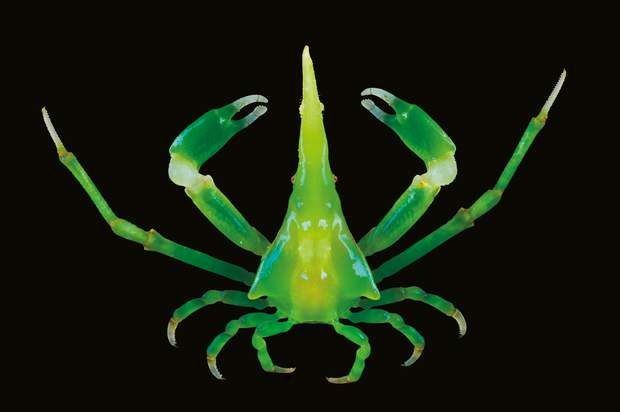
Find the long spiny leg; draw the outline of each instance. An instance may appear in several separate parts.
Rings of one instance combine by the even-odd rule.
[[[168,324],[167,333],[168,340],[171,345],[177,347],[175,333],[176,329],[180,322],[198,310],[212,304],[218,303],[222,303],[244,307],[251,307],[257,309],[263,309],[267,307],[268,303],[266,299],[253,300],[249,300],[246,293],[240,291],[228,290],[221,291],[211,290],[205,293],[202,297],[193,299],[187,302],[175,310]]]
[[[216,361],[217,356],[228,341],[235,336],[238,331],[243,328],[252,328],[265,323],[268,322],[277,320],[280,316],[279,314],[269,314],[260,312],[243,315],[238,319],[230,321],[225,327],[225,331],[216,336],[208,347],[207,350],[207,359],[209,368],[212,374],[218,379],[224,379],[224,378],[218,369]]]
[[[405,366],[409,366],[415,362],[421,355],[423,351],[425,343],[423,336],[414,328],[406,324],[400,315],[386,311],[382,309],[369,309],[358,312],[352,312],[346,318],[355,323],[388,323],[406,337],[414,347],[412,355],[401,365]]]
[[[416,175],[410,185],[395,203],[378,225],[369,231],[359,242],[359,246],[367,256],[384,249],[391,245],[404,235],[427,210],[442,186],[446,185],[453,181],[457,173],[457,169],[454,155],[456,148],[452,141],[436,122],[419,107],[402,100],[384,90],[376,88],[370,88],[362,91],[362,96],[374,96],[381,99],[394,109],[395,115],[388,114],[377,107],[374,102],[368,99],[361,100],[362,105],[367,109],[378,119],[394,130],[406,146],[424,161],[428,171],[421,175]]]
[[[418,287],[398,287],[381,291],[381,295],[380,299],[375,301],[363,298],[360,301],[359,307],[366,309],[389,304],[406,300],[411,300],[425,303],[447,315],[455,319],[458,324],[459,330],[459,337],[461,337],[466,333],[467,327],[465,319],[461,312],[450,302],[436,295],[428,293]]]
[[[238,132],[252,123],[268,110],[265,106],[259,105],[247,116],[236,121],[231,118],[243,108],[252,103],[266,103],[268,99],[259,95],[250,95],[237,100],[230,104],[220,108],[211,110],[200,117],[184,130],[174,141],[170,149],[171,158],[169,166],[169,177],[175,184],[185,187],[185,192],[205,216],[229,239],[239,246],[256,254],[263,255],[269,244],[268,240],[246,220],[230,201],[216,186],[210,175],[203,175],[199,173],[201,166],[218,151]]]
[[[44,121],[56,147],[60,161],[67,167],[86,192],[102,216],[109,225],[114,233],[124,238],[143,245],[145,250],[155,251],[182,261],[186,263],[248,285],[252,283],[254,275],[242,267],[217,259],[206,254],[178,244],[162,236],[153,229],[147,232],[128,221],[117,217],[74,155],[66,150],[55,129],[45,108],[42,109]]]
[[[555,87],[538,115],[530,121],[516,148],[493,189],[487,191],[467,209],[461,208],[452,219],[399,254],[385,262],[377,268],[372,271],[377,283],[399,271],[417,260],[462,231],[473,226],[474,221],[486,213],[497,204],[533,141],[545,124],[549,111],[561,88],[567,72],[563,71]]]
[[[294,324],[291,320],[281,321],[268,321],[257,326],[257,327],[252,337],[252,343],[257,352],[258,358],[261,365],[262,369],[268,372],[281,373],[292,373],[296,369],[293,367],[281,367],[273,364],[272,360],[267,350],[266,342],[264,338],[284,333],[290,330]]]
[[[331,383],[338,383],[338,384],[355,382],[360,378],[365,366],[365,359],[367,359],[371,351],[371,347],[368,338],[359,328],[349,325],[345,325],[338,322],[334,322],[333,326],[336,332],[359,346],[357,350],[354,363],[351,369],[347,375],[340,377],[328,377],[327,380]]]

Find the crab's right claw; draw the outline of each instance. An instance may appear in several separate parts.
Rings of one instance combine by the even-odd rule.
[[[267,107],[259,104],[247,115],[239,119],[232,118],[249,105],[257,103],[268,103],[264,96],[255,94],[243,97],[225,106],[211,110],[199,117],[179,134],[169,149],[171,157],[168,169],[169,178],[176,184],[185,188],[186,193],[194,203],[219,231],[240,247],[262,256],[270,243],[260,232],[251,225],[233,204],[217,187],[212,177],[199,172],[208,159],[220,150],[236,133],[250,125],[267,111]]]

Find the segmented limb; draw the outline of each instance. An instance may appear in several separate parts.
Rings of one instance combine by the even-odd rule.
[[[338,322],[334,322],[333,326],[336,332],[359,346],[356,352],[355,360],[351,369],[347,375],[340,377],[328,377],[327,380],[331,383],[336,383],[338,384],[356,382],[360,378],[365,366],[365,359],[367,359],[371,351],[371,347],[368,338],[359,328],[349,325],[345,325]]]
[[[145,250],[155,251],[200,268],[248,285],[252,283],[254,274],[241,267],[210,256],[206,254],[178,244],[162,236],[153,229],[147,232],[128,221],[117,217],[109,206],[77,159],[72,153],[67,151],[59,137],[45,108],[42,109],[44,121],[56,147],[60,161],[67,167],[86,192],[102,216],[109,225],[114,233],[123,238],[143,245]]]
[[[207,349],[207,356],[208,366],[212,374],[218,379],[224,379],[224,378],[217,368],[216,357],[228,341],[242,328],[252,328],[267,322],[275,321],[281,316],[278,314],[269,314],[260,312],[243,315],[238,319],[230,321],[226,326],[225,331],[216,336]]]
[[[267,350],[266,342],[264,338],[284,333],[290,330],[294,324],[291,320],[287,320],[282,322],[278,321],[270,321],[260,324],[256,329],[252,337],[252,342],[253,346],[257,351],[257,355],[262,368],[267,372],[282,373],[291,373],[295,371],[295,367],[281,367],[273,364],[272,360]]]
[[[359,242],[359,246],[366,256],[371,255],[390,246],[403,236],[427,210],[442,186],[449,184],[453,181],[457,173],[456,162],[454,156],[456,148],[452,141],[436,122],[419,107],[404,101],[384,90],[376,88],[368,88],[362,92],[362,96],[374,96],[383,100],[396,111],[394,115],[386,113],[377,107],[373,101],[369,99],[362,100],[361,104],[377,118],[395,131],[399,136],[405,145],[424,161],[428,171],[421,175],[416,175],[410,185],[395,203],[378,225],[369,231]]]
[[[563,71],[555,87],[538,115],[531,119],[516,148],[493,189],[487,191],[467,209],[461,208],[452,219],[399,254],[385,262],[373,271],[376,283],[396,273],[428,253],[446,241],[464,230],[473,226],[474,221],[486,213],[497,204],[533,141],[545,124],[550,109],[561,88],[567,72]]]
[[[244,307],[251,307],[257,309],[263,309],[267,307],[268,303],[266,299],[250,300],[247,297],[247,293],[239,291],[229,290],[220,291],[214,290],[209,290],[202,297],[193,299],[187,302],[175,310],[168,324],[167,331],[167,335],[169,342],[172,346],[177,347],[175,332],[180,322],[198,310],[210,305],[217,303],[222,303]]]
[[[185,191],[194,203],[216,228],[237,245],[258,255],[263,255],[270,242],[256,229],[252,226],[230,201],[216,186],[210,175],[203,175],[199,173],[201,166],[218,151],[238,132],[252,123],[268,110],[265,106],[259,105],[247,116],[238,120],[232,120],[233,116],[246,106],[253,103],[266,103],[268,99],[259,95],[251,95],[239,99],[223,107],[209,111],[200,117],[184,130],[174,141],[170,149],[171,159],[169,165],[169,177],[175,184],[185,187]]]
[[[350,313],[346,318],[355,323],[388,323],[406,337],[414,347],[414,349],[411,355],[401,366],[409,366],[415,362],[422,354],[425,344],[423,336],[414,328],[406,324],[400,315],[381,309],[369,309],[358,312]]]
[[[359,307],[366,309],[389,304],[406,300],[410,300],[422,302],[430,306],[455,319],[458,324],[459,330],[459,337],[461,337],[466,333],[467,327],[465,319],[461,312],[450,302],[436,295],[428,293],[418,287],[399,287],[387,289],[381,292],[381,298],[375,301],[363,298],[360,300]]]

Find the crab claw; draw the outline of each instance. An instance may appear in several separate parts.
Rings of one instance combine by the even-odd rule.
[[[374,87],[369,87],[361,92],[362,97],[367,96],[375,96],[382,100],[397,113],[404,111],[409,104],[395,96],[391,93],[385,90]],[[371,113],[378,119],[384,123],[393,120],[395,120],[396,116],[392,114],[383,111],[371,99],[362,99],[362,106]]]
[[[433,162],[444,162],[446,176],[436,183],[442,186],[452,181],[456,173],[456,166],[454,160],[454,154],[457,148],[442,128],[423,110],[419,106],[407,102],[380,88],[367,88],[361,92],[361,97],[372,96],[380,99],[393,109],[395,114],[387,113],[381,109],[370,99],[363,99],[361,103],[370,113],[393,130],[398,135],[405,145],[424,161],[428,170],[435,169]]]
[[[232,116],[237,113],[242,109],[247,106],[254,103],[268,103],[268,99],[264,96],[255,94],[256,95],[249,95],[238,99],[230,104],[231,108],[235,110]],[[257,105],[251,113],[240,119],[232,120],[242,127],[247,127],[255,121],[261,116],[267,112],[267,107],[263,105]]]

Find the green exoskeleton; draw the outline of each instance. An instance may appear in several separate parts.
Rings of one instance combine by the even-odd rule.
[[[441,188],[453,181],[457,173],[454,143],[436,122],[419,107],[378,88],[368,88],[362,92],[362,106],[396,132],[407,148],[424,161],[427,171],[413,178],[410,185],[378,224],[358,241],[353,237],[347,225],[330,166],[328,146],[313,64],[307,46],[302,55],[303,97],[300,109],[299,161],[284,221],[275,239],[268,239],[255,228],[217,187],[212,176],[200,174],[200,167],[238,132],[252,123],[267,111],[265,96],[251,95],[206,113],[183,130],[170,147],[169,177],[174,183],[180,186],[210,222],[235,244],[261,257],[260,264],[254,272],[176,243],[153,230],[145,231],[128,221],[116,216],[74,155],[65,149],[44,107],[42,115],[62,161],[82,186],[114,233],[124,238],[143,245],[145,249],[158,252],[205,270],[245,284],[250,290],[211,290],[179,307],[170,318],[167,334],[170,343],[176,347],[175,330],[181,321],[203,307],[219,302],[256,309],[228,323],[224,331],[214,338],[206,351],[208,365],[215,378],[223,378],[216,365],[216,357],[226,343],[242,328],[254,328],[252,343],[256,349],[261,366],[267,372],[288,373],[295,369],[275,365],[268,352],[265,338],[286,332],[298,323],[324,323],[332,325],[335,331],[358,346],[353,366],[345,376],[327,379],[333,383],[347,383],[359,380],[370,352],[369,339],[358,327],[341,323],[342,318],[354,323],[388,323],[409,340],[414,350],[403,366],[412,365],[424,350],[424,337],[398,315],[376,307],[399,301],[410,300],[423,302],[456,320],[461,337],[466,331],[466,323],[462,314],[452,303],[414,286],[380,290],[377,285],[467,228],[497,204],[534,139],[544,125],[550,109],[564,82],[564,72],[538,115],[531,120],[495,186],[481,195],[470,207],[460,209],[451,220],[373,270],[369,266],[365,258],[392,245],[408,231],[428,208]],[[383,100],[396,114],[388,114],[375,105],[370,96]],[[245,107],[255,103],[254,111],[242,118],[234,121],[233,116]],[[275,313],[262,312],[266,307],[275,307]]]

